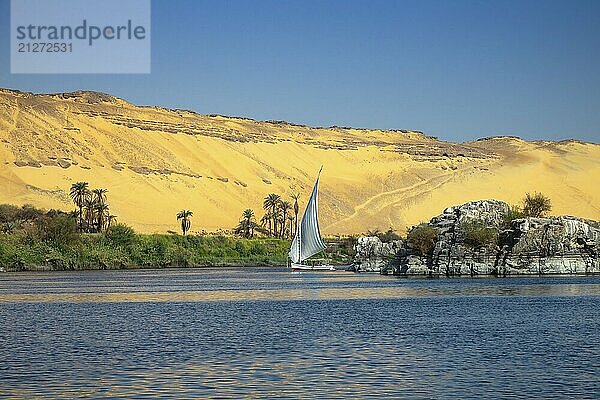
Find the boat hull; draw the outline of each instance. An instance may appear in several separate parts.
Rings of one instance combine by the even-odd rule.
[[[312,266],[300,264],[292,263],[291,266],[292,271],[334,271],[336,270],[334,266],[330,265],[318,265]]]

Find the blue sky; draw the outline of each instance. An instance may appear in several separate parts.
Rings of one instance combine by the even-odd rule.
[[[9,57],[9,0],[0,0],[0,86],[34,92],[58,92],[84,89],[107,92],[139,104],[191,109],[204,114],[214,113],[281,120],[318,126],[334,125],[377,128],[417,129],[450,141],[464,141],[492,135],[516,135],[529,139],[577,139],[600,142],[600,1],[382,1],[317,1],[297,0],[216,1],[152,1],[152,74],[144,75],[11,75]]]

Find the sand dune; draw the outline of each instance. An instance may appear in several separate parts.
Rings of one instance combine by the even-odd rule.
[[[600,220],[600,145],[577,142],[526,142],[516,138],[494,138],[462,144],[444,142],[415,131],[385,131],[333,127],[315,128],[279,122],[258,122],[251,119],[200,115],[189,111],[137,106],[109,95],[91,92],[48,95],[38,95],[0,89],[0,202],[19,204],[29,203],[46,208],[72,209],[67,193],[72,182],[84,180],[92,186],[108,188],[111,213],[142,232],[163,232],[177,229],[176,212],[184,207],[194,211],[192,231],[228,229],[235,225],[242,211],[251,206],[260,217],[262,198],[273,191],[288,198],[297,191],[307,198],[319,167],[324,164],[321,198],[322,230],[327,234],[360,233],[372,228],[402,230],[441,212],[446,206],[492,197],[515,204],[527,191],[540,191],[552,198],[555,214],[571,214]]]

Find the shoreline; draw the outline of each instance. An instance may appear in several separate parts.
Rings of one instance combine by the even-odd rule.
[[[45,266],[32,266],[22,269],[7,267],[0,268],[0,273],[13,273],[30,272],[34,273],[43,272],[68,272],[91,271],[117,271],[140,270],[182,270],[205,269],[213,268],[217,269],[222,268],[246,268],[250,269],[255,268],[285,268],[285,264],[274,262],[228,262],[216,263],[217,262],[200,265],[188,266],[176,265],[160,266],[156,265],[152,266],[135,266],[127,267],[91,268],[63,269],[55,269]]]
[[[139,266],[120,268],[90,268],[68,269],[54,269],[44,266],[30,267],[23,269],[8,268],[4,267],[0,268],[0,274],[40,273],[69,272],[80,272],[121,271],[159,271],[164,270],[173,271],[178,270],[183,271],[187,270],[228,269],[260,269],[289,270],[286,265],[278,262],[229,262],[225,261],[220,263],[216,262],[203,265],[187,266],[176,265],[162,266]],[[301,271],[298,273],[305,273],[316,274],[327,276],[333,273],[343,273],[363,275],[376,275],[409,280],[413,279],[424,280],[454,280],[467,279],[471,280],[484,279],[532,278],[600,277],[600,272],[576,273],[547,273],[543,274],[533,273],[517,273],[500,276],[492,274],[463,275],[427,274],[402,274],[382,273],[374,271],[366,271],[356,272],[351,270],[338,269],[334,271]]]

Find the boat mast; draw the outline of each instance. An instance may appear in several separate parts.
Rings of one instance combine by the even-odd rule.
[[[301,244],[302,240],[301,233],[301,223],[298,227],[297,231],[298,241],[298,259],[300,264],[302,264],[301,255]]]

